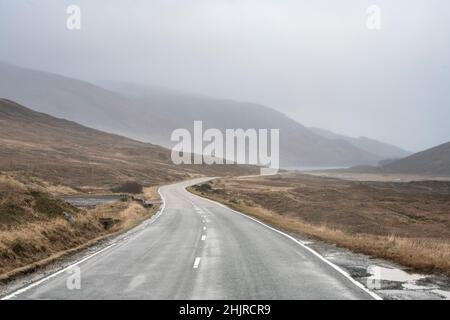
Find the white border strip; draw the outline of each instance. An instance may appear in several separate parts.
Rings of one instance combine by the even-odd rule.
[[[232,211],[258,223],[273,231],[274,231],[290,239],[307,250],[321,260],[343,275],[346,278],[359,288],[368,294],[376,300],[383,300],[382,297],[368,289],[362,284],[351,277],[348,273],[338,266],[328,260],[321,255],[316,251],[307,246],[292,236],[279,230],[272,227],[264,223],[259,220],[240,212],[233,209],[223,204],[213,200],[194,194],[190,192],[185,189],[185,191],[193,195],[210,202]]]
[[[60,270],[53,273],[48,276],[34,282],[29,285],[18,290],[0,299],[1,300],[8,300],[12,299],[21,294],[33,288],[38,286],[43,283],[80,264],[90,259],[111,248],[117,245],[117,242],[116,242],[78,261]],[[162,201],[162,205],[158,212],[154,217],[152,223],[160,217],[164,211],[166,206],[165,198],[162,196],[160,188],[158,188],[158,193]]]
[[[86,257],[79,261],[48,276],[29,285],[16,291],[11,294],[4,297],[0,300],[9,300],[41,284],[46,281],[47,281],[68,270],[82,263],[103,252],[107,250],[116,245],[116,243],[114,243],[98,251],[93,254]]]
[[[199,266],[201,259],[200,257],[196,257],[194,262],[193,269],[197,269]]]

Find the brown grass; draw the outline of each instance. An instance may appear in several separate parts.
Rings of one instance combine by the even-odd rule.
[[[37,195],[41,202],[40,206],[36,206],[36,198],[29,195],[30,190],[24,185],[17,181],[4,178],[0,186],[0,204],[9,205],[13,202],[15,211],[12,219],[5,219],[5,212],[0,212],[0,219],[2,223],[0,227],[0,280],[5,280],[18,273],[22,273],[28,270],[33,270],[38,266],[42,266],[62,256],[86,247],[106,237],[129,230],[144,220],[152,216],[157,210],[159,206],[153,206],[149,209],[134,201],[118,202],[97,207],[90,210],[77,210],[43,192]],[[101,218],[112,218],[116,223],[110,228],[106,230],[99,220]],[[60,210],[71,213],[75,220],[73,224],[66,220]]]
[[[56,185],[65,185],[77,190],[97,192],[98,187],[107,191],[128,181],[134,181],[144,186],[159,185],[183,180],[200,175],[207,175],[216,176],[249,174],[258,172],[259,168],[255,167],[236,165],[175,165],[171,160],[171,150],[148,143],[143,143],[120,136],[107,133],[88,128],[72,122],[52,117],[41,113],[37,113],[12,102],[0,98],[0,120],[5,120],[0,127],[0,171],[12,172],[19,176],[31,175],[45,181],[49,181]]]
[[[160,198],[158,191],[159,187],[157,186],[154,186],[150,187],[144,188],[144,193],[143,191],[144,196],[147,200],[151,200],[156,201],[154,200],[159,200]]]
[[[56,183],[51,183],[47,181],[38,178],[27,173],[9,172],[0,172],[0,186],[13,185],[15,188],[20,187],[26,187],[47,192],[53,195],[63,195],[76,194],[80,192],[68,186]]]
[[[422,218],[418,219],[407,209],[400,210],[404,202],[423,199],[424,195],[419,196],[413,192],[406,192],[401,186],[377,185],[383,195],[373,194],[373,190],[364,186],[359,188],[350,182],[333,181],[296,175],[282,178],[223,179],[212,183],[213,188],[212,192],[201,192],[193,186],[190,191],[225,204],[236,210],[246,213],[287,232],[299,233],[376,257],[388,259],[423,272],[441,271],[450,274],[450,239],[447,231],[449,207],[448,194],[445,188],[436,190],[435,199],[431,194],[425,195],[427,203],[422,205],[422,210],[435,208],[436,212],[426,215],[415,207],[415,214]],[[343,191],[339,188],[360,189],[349,193],[341,199],[328,203],[325,199],[334,193],[329,190],[331,184],[334,192]],[[365,196],[365,210],[361,210],[359,197]],[[298,187],[307,193],[302,195],[303,200],[299,202]],[[396,213],[389,222],[388,215]],[[402,213],[409,215],[408,219],[403,218]],[[399,231],[402,235],[395,234],[392,230]],[[387,196],[393,197],[386,203]],[[302,214],[309,209],[309,213]]]

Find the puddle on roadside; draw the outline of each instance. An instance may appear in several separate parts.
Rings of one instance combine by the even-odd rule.
[[[432,290],[432,292],[433,292],[444,297],[445,297],[446,300],[450,300],[450,291],[446,291],[437,289],[436,290]]]
[[[374,265],[370,265],[367,270],[371,274],[367,279],[367,286],[373,290],[382,290],[389,287],[391,283],[401,284],[401,290],[427,293],[440,296],[445,299],[450,299],[450,291],[446,291],[441,289],[431,281],[427,281],[430,276],[413,273],[409,273],[403,270],[396,268],[390,268]]]
[[[383,267],[375,265],[370,265],[368,270],[371,275],[368,279],[375,281],[379,280],[383,281],[393,281],[397,282],[414,283],[418,280],[426,277],[425,275],[415,274],[410,274],[400,269],[391,268]]]
[[[343,269],[353,278],[371,290],[380,295],[384,299],[402,299],[434,299],[432,300],[450,299],[450,277],[444,274],[420,274],[411,272],[392,262],[382,259],[371,257],[366,255],[353,252],[352,251],[338,246],[313,239],[296,235],[297,238],[304,244],[313,249],[330,261]]]
[[[118,201],[122,199],[122,196],[118,195],[74,195],[70,196],[62,197],[63,200],[78,208],[84,208],[95,207],[101,205],[109,204]]]

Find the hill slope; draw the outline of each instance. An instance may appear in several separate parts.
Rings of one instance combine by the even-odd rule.
[[[25,105],[35,110],[74,121],[93,128],[126,136],[137,140],[159,144],[170,147],[170,133],[177,128],[191,128],[193,120],[204,120],[205,127],[226,128],[275,128],[280,129],[280,159],[283,166],[313,165],[318,166],[343,166],[361,164],[376,164],[381,158],[357,147],[346,141],[325,139],[277,111],[259,105],[180,94],[167,90],[163,91],[150,88],[141,88],[126,98],[123,93],[129,94],[132,90],[126,87],[121,95],[83,81],[76,80],[45,72],[27,69],[0,63],[0,96]]]
[[[166,127],[172,127],[177,125],[171,123],[170,119],[163,119],[149,109],[145,111],[145,115],[141,114],[142,106],[137,106],[136,102],[113,92],[86,82],[50,73],[11,65],[0,62],[0,98],[5,98],[16,102],[37,111],[76,122],[86,126],[107,132],[123,135],[140,141],[157,143],[168,135]],[[157,140],[149,139],[153,137]]]
[[[337,140],[342,140],[346,141],[350,143],[356,147],[378,156],[384,159],[394,159],[403,158],[407,156],[411,155],[411,153],[398,147],[394,145],[382,142],[372,139],[365,137],[360,137],[356,138],[334,133],[328,130],[323,129],[314,127],[308,128],[315,133],[324,137],[328,139]]]
[[[382,158],[354,146],[349,142],[341,140],[337,141],[328,139],[316,134],[304,126],[275,110],[258,104],[216,99],[198,95],[186,94],[165,89],[128,84],[108,84],[112,90],[120,93],[150,109],[155,113],[165,118],[169,118],[180,126],[190,129],[194,120],[202,120],[205,128],[217,128],[223,130],[228,128],[259,129],[273,128],[280,129],[280,161],[283,166],[342,166],[356,164],[374,164]]]
[[[450,176],[450,142],[448,142],[440,145],[412,155],[403,159],[392,162],[382,167],[385,170],[392,172],[415,174],[422,174],[440,176]]]
[[[258,172],[255,168],[242,167],[234,165],[224,166],[179,166],[172,164],[169,150],[159,146],[136,141],[120,136],[103,132],[85,127],[74,122],[56,118],[43,113],[36,112],[8,100],[0,99],[0,170],[17,171],[24,171],[46,180],[77,188],[84,187],[110,187],[129,180],[135,180],[147,185],[152,185],[186,178],[190,175],[199,175],[246,174]]]

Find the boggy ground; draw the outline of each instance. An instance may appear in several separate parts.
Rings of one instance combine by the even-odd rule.
[[[318,177],[296,173],[285,173],[274,176],[237,178],[224,178],[191,188],[191,191],[223,203],[231,207],[256,217],[286,231],[300,233],[366,254],[377,257],[388,259],[423,272],[440,271],[450,274],[450,181],[384,182],[347,181],[338,179]]]

